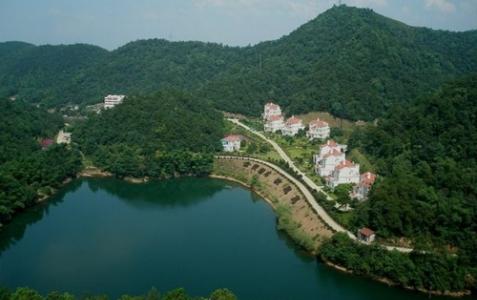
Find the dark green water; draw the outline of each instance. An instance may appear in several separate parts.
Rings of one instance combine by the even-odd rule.
[[[43,292],[54,290],[68,291],[80,296],[91,294],[107,294],[113,297],[126,293],[142,294],[153,286],[162,291],[184,286],[192,295],[207,295],[215,288],[228,287],[242,299],[365,299],[408,300],[427,299],[427,296],[390,287],[361,278],[347,275],[328,268],[296,249],[287,237],[277,231],[274,213],[268,205],[243,188],[222,181],[207,179],[185,179],[134,185],[112,179],[94,179],[74,181],[48,203],[21,214],[0,232],[0,284],[10,287],[28,286]]]

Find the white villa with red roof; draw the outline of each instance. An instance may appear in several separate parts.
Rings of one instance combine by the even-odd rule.
[[[314,161],[316,164],[320,160],[327,154],[334,150],[337,150],[341,152],[345,153],[347,149],[347,145],[339,144],[337,143],[333,140],[326,140],[328,141],[324,144],[320,145],[320,151],[318,154],[314,155]]]
[[[285,125],[280,106],[271,102],[265,104],[264,109],[263,118],[265,122],[264,127],[264,131],[267,132],[272,132],[274,133],[283,129]]]
[[[278,131],[281,131],[284,127],[285,126],[284,119],[281,115],[277,116],[270,116],[266,121],[264,127],[265,132],[272,132],[274,133]]]
[[[281,116],[282,114],[282,112],[280,106],[271,102],[270,102],[266,104],[265,103],[263,117],[264,120],[268,120],[272,117]]]
[[[330,151],[330,152],[326,154],[316,162],[315,169],[317,174],[318,173],[320,176],[325,177],[330,176],[335,169],[337,165],[346,160],[345,155],[345,153],[344,153],[339,150],[335,148]]]
[[[294,116],[293,116],[288,119],[287,120],[283,129],[282,130],[282,134],[288,136],[295,136],[300,130],[304,130],[306,128],[305,127],[302,120]]]
[[[307,137],[308,136],[310,140],[317,139],[325,139],[329,137],[330,135],[330,127],[328,123],[324,121],[317,119],[309,123],[309,129],[307,133]]]
[[[220,140],[222,141],[223,149],[224,152],[230,152],[239,151],[241,147],[241,142],[243,139],[243,137],[239,135],[229,135],[224,138],[224,139]]]
[[[370,172],[366,172],[360,176],[360,181],[358,185],[354,187],[354,188],[351,194],[351,197],[361,201],[366,200],[369,192],[375,181],[377,176],[374,174]]]
[[[374,231],[368,228],[364,227],[359,230],[357,236],[359,240],[369,244],[370,243],[374,242],[376,236]]]
[[[337,165],[333,172],[327,179],[327,183],[330,187],[335,188],[341,184],[359,184],[360,180],[359,164],[356,164],[348,160],[345,160]]]

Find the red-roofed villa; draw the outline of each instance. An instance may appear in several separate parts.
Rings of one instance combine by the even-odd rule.
[[[328,123],[324,121],[317,119],[309,123],[309,129],[307,133],[307,137],[308,136],[310,140],[317,139],[323,139],[321,140],[328,138],[330,135],[330,128]]]
[[[283,129],[282,130],[282,134],[288,136],[295,136],[300,130],[304,130],[306,128],[305,127],[302,120],[294,116],[293,116],[288,119],[287,120]]]
[[[354,188],[351,194],[351,197],[361,201],[366,200],[368,196],[368,194],[372,187],[376,179],[377,175],[370,172],[366,172],[360,176],[360,181],[358,185],[354,187]]]
[[[239,151],[241,147],[241,141],[243,140],[243,136],[239,135],[228,135],[222,139],[222,143],[224,152],[230,152]]]
[[[364,227],[359,230],[357,236],[359,240],[364,242],[367,243],[372,243],[375,239],[375,232],[372,230],[368,228]]]

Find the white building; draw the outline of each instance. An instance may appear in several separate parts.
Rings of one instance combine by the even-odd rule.
[[[280,115],[278,116],[270,116],[265,122],[264,128],[265,132],[272,132],[274,133],[283,129],[285,125],[283,117]]]
[[[336,166],[336,167],[332,173],[327,179],[327,183],[331,188],[335,188],[339,185],[344,184],[359,184],[360,180],[359,164],[355,164],[349,160],[345,160]]]
[[[269,120],[271,117],[275,117],[283,115],[282,114],[282,112],[280,106],[271,102],[268,102],[264,107],[263,119],[265,120]]]
[[[360,176],[360,181],[358,185],[354,187],[352,193],[351,192],[351,197],[356,199],[360,201],[366,200],[369,192],[375,181],[377,176],[374,174],[370,172],[366,172]]]
[[[118,105],[122,103],[125,97],[124,95],[109,95],[104,98],[104,108],[107,109],[113,108]]]
[[[304,130],[306,128],[303,124],[302,120],[294,116],[293,116],[287,120],[282,130],[282,134],[288,136],[295,136],[300,130]]]
[[[323,177],[326,177],[331,175],[337,166],[341,163],[346,160],[345,155],[346,154],[337,149],[333,149],[332,151],[326,154],[320,159],[316,162],[315,167],[316,173]]]
[[[326,155],[330,153],[334,150],[345,153],[347,149],[347,145],[338,144],[333,140],[329,140],[324,144],[320,145],[320,148],[319,153],[314,155],[313,159],[315,163],[316,164],[320,162],[324,157]]]
[[[239,151],[241,147],[241,142],[243,139],[243,137],[239,135],[229,135],[222,139],[223,150],[226,152],[230,152]]]
[[[57,136],[56,144],[70,144],[71,142],[71,133],[67,132],[65,132],[62,130],[60,130]]]
[[[318,118],[318,119],[313,121],[309,123],[309,129],[307,133],[307,137],[308,136],[310,140],[317,139],[325,139],[329,137],[330,135],[330,127],[328,123],[324,121],[323,121]]]
[[[364,242],[366,243],[370,243],[374,242],[376,236],[374,231],[368,228],[364,227],[359,230],[357,236],[359,240]]]

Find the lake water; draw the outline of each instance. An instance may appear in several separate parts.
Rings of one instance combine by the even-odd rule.
[[[219,180],[189,178],[136,185],[113,179],[91,179],[72,182],[48,202],[20,214],[0,231],[0,284],[11,288],[29,286],[44,293],[51,290],[67,291],[80,296],[91,294],[106,294],[113,297],[123,294],[143,294],[154,286],[162,292],[183,286],[190,294],[206,296],[215,288],[228,287],[242,300],[293,299],[359,299],[374,300],[429,299],[424,295],[394,288],[362,278],[344,274],[324,266],[314,258],[306,255],[296,248],[286,235],[276,230],[276,218],[268,204],[242,187]]]

